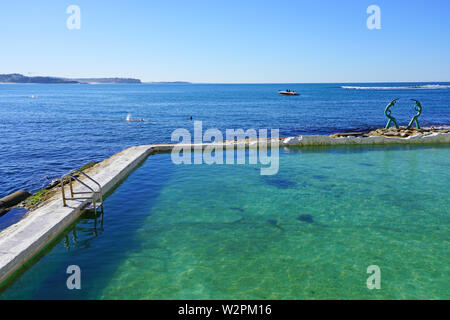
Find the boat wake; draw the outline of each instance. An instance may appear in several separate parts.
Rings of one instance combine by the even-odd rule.
[[[128,114],[126,118],[126,122],[144,122],[147,120],[143,118],[137,119],[133,119],[131,118],[131,114]]]
[[[446,89],[450,89],[450,85],[441,85],[437,84],[435,85],[425,85],[403,86],[341,86],[342,89],[357,90],[427,90]]]

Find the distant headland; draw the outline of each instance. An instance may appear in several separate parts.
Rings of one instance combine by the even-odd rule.
[[[138,84],[142,83],[140,79],[126,78],[73,78],[75,79],[67,78],[54,77],[40,76],[29,77],[21,74],[0,74],[0,83],[13,83],[20,84],[29,83],[52,84]]]
[[[192,84],[191,82],[183,81],[160,81],[158,82],[154,81],[152,82],[146,82],[144,83],[151,84]]]

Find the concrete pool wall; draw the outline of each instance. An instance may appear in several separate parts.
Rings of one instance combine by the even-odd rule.
[[[36,256],[65,230],[80,217],[89,200],[67,201],[68,207],[63,207],[60,187],[58,192],[17,223],[0,232],[0,286],[27,262]],[[126,149],[105,160],[86,171],[94,179],[99,182],[105,194],[112,191],[118,184],[151,154],[169,152],[177,145],[164,144],[160,145],[149,145],[137,146]],[[279,139],[279,146],[321,146],[344,145],[378,145],[401,144],[450,144],[450,133],[415,134],[406,138],[377,136],[345,136],[341,137],[319,136],[303,136],[283,138]],[[230,144],[247,147],[258,143],[256,140],[229,142],[217,144],[186,145],[187,148],[197,147],[202,148],[213,145],[218,146],[229,146]],[[81,190],[80,184],[74,184],[74,191]]]

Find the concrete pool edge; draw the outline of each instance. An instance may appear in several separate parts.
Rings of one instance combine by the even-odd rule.
[[[84,207],[88,204],[88,200],[80,201],[67,201],[68,207],[63,207],[60,192],[50,199],[42,206],[33,211],[17,223],[0,232],[0,286],[26,263],[34,257],[57,237],[69,226],[79,218],[82,212]],[[147,146],[130,147],[103,161],[100,166],[96,166],[88,173],[101,184],[105,193],[112,189],[120,180],[128,174],[148,156],[151,149]],[[75,185],[74,189],[77,191],[81,186]]]
[[[0,232],[0,286],[28,261],[36,256],[50,243],[79,218],[88,201],[68,201],[68,207],[63,207],[60,192],[17,223]],[[158,153],[169,152],[177,145],[169,144],[161,144],[159,145],[147,145],[131,147],[118,153],[89,169],[88,173],[101,184],[105,194],[114,189],[118,184],[150,155]],[[354,137],[304,136],[281,138],[279,142],[280,146],[322,146],[345,145],[377,145],[400,144],[450,144],[450,133],[434,133],[427,135],[419,134],[406,138],[371,136],[367,137]],[[215,147],[234,145],[247,147],[258,143],[256,141],[248,140],[243,142],[209,143],[198,145],[184,145],[188,148],[215,146]],[[81,186],[75,185],[75,190]]]

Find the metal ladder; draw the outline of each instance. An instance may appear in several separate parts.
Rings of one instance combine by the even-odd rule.
[[[78,169],[74,169],[67,174],[63,175],[60,180],[62,193],[63,205],[64,207],[67,206],[66,200],[79,200],[90,199],[92,203],[93,207],[94,214],[97,214],[97,200],[99,200],[99,206],[101,209],[101,213],[103,216],[103,194],[102,189],[100,184],[85,173]],[[95,184],[99,188],[96,190],[87,184],[76,177],[73,173],[78,173],[83,175]],[[85,187],[91,191],[84,191],[74,192],[72,182],[74,180],[75,180]],[[65,193],[64,182],[67,177],[69,180],[70,197],[66,197]],[[84,194],[91,194],[91,196],[75,196],[78,195],[82,195]]]

